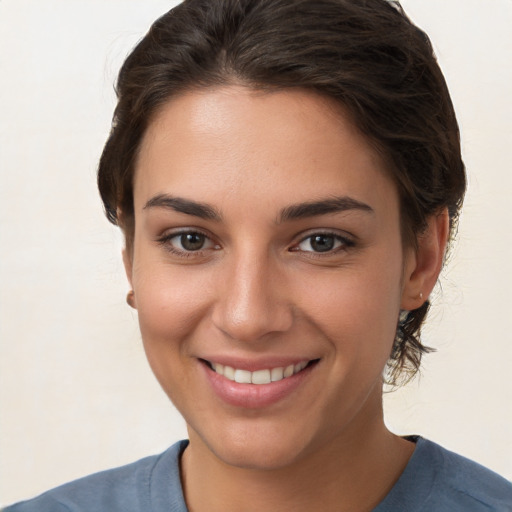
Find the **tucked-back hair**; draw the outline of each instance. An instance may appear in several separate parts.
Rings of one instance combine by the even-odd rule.
[[[108,220],[122,227],[130,251],[134,235],[133,178],[135,161],[144,133],[155,114],[164,103],[181,92],[238,83],[259,90],[300,89],[314,91],[341,103],[355,125],[383,157],[399,192],[403,245],[413,247],[426,226],[428,218],[447,207],[453,236],[465,189],[465,174],[460,152],[459,130],[450,96],[427,35],[411,23],[397,2],[382,0],[186,0],[156,21],[128,57],[120,71],[116,89],[118,100],[111,131],[99,163],[98,184]],[[429,308],[428,300],[419,309],[403,314],[397,324],[396,338],[388,364],[387,382],[394,384],[407,380],[418,371],[422,354],[428,350],[419,339],[420,329]]]

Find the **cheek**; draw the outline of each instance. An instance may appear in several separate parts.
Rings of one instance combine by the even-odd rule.
[[[185,410],[188,402],[187,396],[198,385],[191,377],[191,366],[193,360],[190,356],[191,345],[189,342],[196,330],[207,314],[209,307],[206,278],[198,272],[187,272],[172,266],[143,262],[134,273],[134,289],[136,294],[139,323],[144,348],[149,365],[160,384],[175,406],[180,410]]]
[[[301,309],[334,346],[336,353],[345,355],[338,360],[341,365],[356,360],[365,360],[383,366],[387,360],[394,340],[400,305],[401,288],[400,284],[401,272],[400,259],[383,258],[373,264],[351,269],[344,269],[335,273],[314,276],[314,279],[302,281],[301,290],[296,292],[298,296],[304,297]]]
[[[139,322],[143,340],[147,350],[153,348],[163,350],[177,350],[180,340],[184,340],[198,325],[210,307],[209,296],[210,283],[209,273],[197,268],[187,269],[155,262],[149,262],[141,260],[139,265],[135,268],[133,285],[136,293]]]

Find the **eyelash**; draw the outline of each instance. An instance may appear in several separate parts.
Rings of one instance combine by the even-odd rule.
[[[214,243],[210,236],[200,230],[194,229],[185,229],[180,231],[171,233],[164,235],[157,240],[165,249],[174,254],[181,257],[186,258],[201,256],[204,256],[205,251],[213,249],[216,250],[220,248],[220,245]],[[212,246],[211,248],[194,250],[179,249],[173,246],[171,240],[184,236],[185,235],[198,235],[211,242]]]
[[[339,245],[325,251],[306,251],[302,250],[303,253],[309,257],[318,258],[333,256],[334,255],[347,250],[355,246],[355,241],[347,236],[343,236],[336,232],[324,231],[316,231],[318,232],[313,232],[302,238],[299,242],[289,249],[290,252],[300,252],[299,246],[309,240],[310,246],[314,237],[321,237],[332,238],[334,244],[339,243]]]
[[[200,257],[205,255],[205,251],[216,250],[220,249],[220,245],[214,243],[210,236],[200,230],[190,229],[180,231],[167,234],[157,239],[158,243],[162,245],[168,251],[183,258]],[[288,249],[289,252],[301,252],[309,257],[317,258],[328,257],[338,253],[339,252],[348,250],[356,245],[354,241],[350,238],[333,232],[325,231],[315,231],[300,239],[300,241]],[[197,250],[178,249],[170,242],[176,238],[182,237],[185,235],[198,235],[211,242],[212,246],[205,249],[202,247]],[[299,249],[300,245],[308,240],[312,241],[316,237],[325,237],[334,239],[333,244],[340,243],[337,247],[331,248],[325,251],[308,251]]]

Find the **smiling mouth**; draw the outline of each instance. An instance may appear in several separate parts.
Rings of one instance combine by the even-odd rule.
[[[245,384],[252,384],[259,385],[268,384],[286,379],[295,375],[307,368],[317,363],[319,359],[314,360],[306,360],[293,364],[287,366],[268,369],[262,369],[254,371],[250,371],[236,368],[218,363],[211,362],[206,360],[202,360],[208,367],[216,373],[223,376],[227,379],[233,382]]]

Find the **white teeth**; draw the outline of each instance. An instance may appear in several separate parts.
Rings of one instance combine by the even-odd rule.
[[[294,373],[294,365],[290,365],[285,368],[284,369],[284,378],[286,378],[292,376]]]
[[[224,369],[223,375],[228,379],[232,381],[236,380],[235,379],[235,372],[234,368],[227,366],[225,366]]]
[[[240,383],[251,383],[251,372],[246,370],[236,369],[234,374],[234,378],[235,382]]]
[[[214,367],[215,372],[221,375],[225,374],[224,373],[224,366],[218,363],[212,363],[213,369]]]
[[[276,382],[289,377],[301,371],[307,366],[309,361],[303,361],[293,365],[269,369],[258,370],[253,372],[247,370],[237,369],[217,363],[211,363],[212,369],[218,374],[222,375],[229,380],[239,383],[260,385],[263,384],[268,384],[272,382]]]
[[[267,384],[271,382],[271,379],[270,370],[260,370],[252,372],[251,381],[254,384]]]
[[[304,362],[297,363],[294,367],[294,373],[297,373],[303,369],[304,369],[307,364],[307,363],[303,361]]]
[[[284,370],[281,366],[280,368],[275,368],[271,370],[271,381],[273,382],[278,381],[283,379],[284,375]]]

